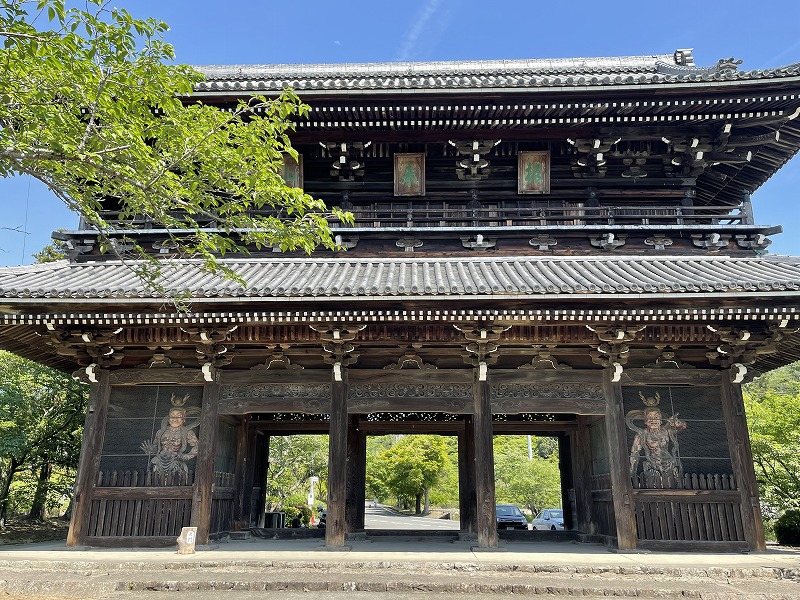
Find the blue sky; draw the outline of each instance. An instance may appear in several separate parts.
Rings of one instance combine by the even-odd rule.
[[[737,0],[670,4],[623,1],[599,2],[538,2],[531,0],[407,0],[399,4],[377,0],[308,0],[294,3],[271,0],[252,2],[120,0],[112,4],[129,9],[136,16],[161,18],[172,27],[166,39],[174,44],[179,62],[193,64],[318,63],[535,58],[664,54],[679,48],[694,48],[695,62],[702,67],[731,56],[744,60],[743,69],[763,69],[800,62],[800,1],[794,0],[769,1],[762,4]],[[20,178],[0,180],[3,215],[0,227],[0,265],[31,264],[31,254],[48,243],[52,231],[60,227],[76,228],[78,219],[34,181]],[[772,253],[800,255],[800,157],[795,158],[752,196],[757,223],[784,226],[784,233],[773,238]]]

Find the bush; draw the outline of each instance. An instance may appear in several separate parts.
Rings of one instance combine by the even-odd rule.
[[[782,545],[793,546],[800,546],[800,509],[791,509],[784,512],[776,521],[774,526],[777,542]]]

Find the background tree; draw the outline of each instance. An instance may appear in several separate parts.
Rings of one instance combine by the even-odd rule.
[[[0,525],[4,524],[8,511],[12,484],[17,476],[26,470],[36,475],[31,510],[31,516],[43,517],[50,480],[54,467],[76,469],[82,428],[89,389],[74,380],[70,376],[0,350]]]
[[[292,119],[302,118],[309,109],[288,89],[278,98],[255,97],[241,102],[231,111],[191,101],[192,87],[204,77],[188,66],[170,64],[175,58],[174,49],[161,38],[168,25],[155,19],[137,19],[124,9],[109,8],[105,0],[85,0],[80,8],[68,8],[63,0],[2,0],[0,27],[0,176],[29,175],[41,181],[64,203],[83,217],[84,223],[99,230],[105,240],[104,249],[115,252],[114,230],[130,228],[143,219],[168,231],[181,255],[201,257],[209,270],[224,271],[215,258],[228,252],[245,252],[249,245],[311,250],[318,245],[334,247],[323,203],[284,183],[281,174],[285,152],[296,157],[288,139]],[[157,285],[159,265],[152,263],[139,273]],[[118,221],[107,221],[100,212],[104,209],[118,210]],[[212,222],[218,231],[203,230],[203,225]],[[338,218],[348,218],[339,211],[331,211]]]
[[[557,446],[553,437],[534,438],[533,458],[529,459],[526,435],[499,435],[494,438],[496,493],[498,503],[509,503],[528,508],[534,515],[544,508],[561,506],[561,493]]]
[[[367,465],[367,477],[373,486],[379,485],[400,500],[414,500],[416,514],[425,514],[430,510],[429,493],[432,486],[437,483],[444,472],[449,459],[447,446],[442,436],[430,435],[405,435],[393,444],[379,453]]]
[[[748,426],[753,452],[755,471],[763,504],[769,516],[776,516],[769,513],[800,507],[800,363],[795,363],[766,374],[744,387],[745,404]]]
[[[286,507],[306,504],[306,497],[310,490],[309,477],[314,476],[319,477],[319,482],[315,487],[317,497],[322,501],[326,498],[328,465],[328,435],[291,435],[289,436],[274,436],[270,438],[269,461],[266,489],[266,511],[271,512],[285,509]]]

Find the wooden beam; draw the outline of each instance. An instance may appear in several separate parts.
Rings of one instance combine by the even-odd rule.
[[[612,369],[603,369],[603,385],[607,403],[605,422],[609,449],[609,466],[617,533],[617,547],[623,550],[637,548],[637,537],[632,484],[630,476],[630,468],[627,445],[627,433],[621,383],[612,381]]]
[[[723,410],[729,447],[734,475],[738,486],[741,499],[742,519],[745,538],[751,550],[762,551],[766,549],[757,483],[754,470],[752,450],[747,425],[741,385],[731,383],[728,377],[723,377],[721,390]]]
[[[498,546],[498,540],[495,505],[495,479],[493,453],[493,439],[492,418],[489,381],[479,381],[478,369],[475,369],[473,386],[474,400],[475,479],[476,489],[476,529],[478,546],[482,548],[494,548]]]
[[[208,545],[211,522],[212,498],[218,422],[218,406],[220,387],[218,373],[214,381],[204,384],[199,430],[198,447],[198,453],[196,459],[196,470],[190,524],[198,528],[197,533],[197,545]]]
[[[109,372],[101,369],[98,373],[98,381],[91,386],[86,418],[84,426],[73,503],[73,511],[67,538],[67,546],[86,545],[88,519],[100,461],[111,389],[109,382]]]
[[[325,540],[326,546],[333,547],[344,547],[347,528],[346,518],[347,484],[347,452],[348,430],[347,397],[347,369],[342,369],[342,381],[336,381],[331,373],[331,403],[329,441],[328,500]]]

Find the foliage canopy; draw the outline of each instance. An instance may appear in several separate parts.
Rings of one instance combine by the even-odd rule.
[[[766,374],[745,387],[745,406],[757,480],[761,496],[766,505],[774,509],[799,508],[800,490],[800,390],[797,383],[800,378],[800,363],[795,363]]]
[[[5,518],[12,483],[22,471],[38,471],[55,466],[73,469],[77,467],[82,429],[88,392],[88,388],[77,382],[69,375],[37,364],[4,351],[0,351],[0,523]]]
[[[207,269],[226,271],[215,260],[218,255],[266,246],[312,251],[317,245],[334,246],[326,217],[348,218],[347,214],[331,210],[299,189],[287,186],[281,176],[285,154],[297,157],[289,142],[292,118],[301,118],[309,109],[289,89],[276,99],[256,95],[229,111],[191,100],[193,88],[204,76],[188,66],[171,64],[175,57],[174,49],[162,39],[168,25],[154,18],[137,19],[124,9],[110,8],[105,0],[85,0],[82,9],[69,6],[64,0],[2,0],[0,15],[0,176],[29,175],[41,181],[64,203],[83,217],[84,224],[101,231],[108,252],[146,256],[132,241],[111,235],[143,223],[168,230],[176,254],[204,258]],[[103,209],[118,210],[118,222],[105,219]],[[148,270],[157,270],[153,261]]]

